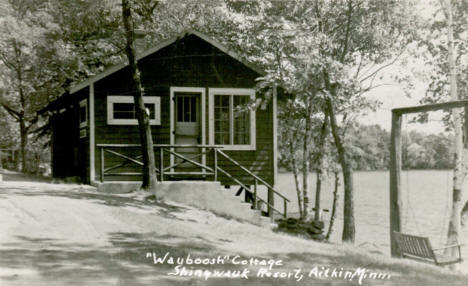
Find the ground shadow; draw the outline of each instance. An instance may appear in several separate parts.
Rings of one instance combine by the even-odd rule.
[[[146,200],[136,199],[132,197],[112,194],[101,194],[89,189],[88,186],[81,186],[77,185],[76,187],[68,186],[67,191],[46,189],[48,187],[43,187],[40,189],[31,189],[27,187],[19,186],[15,187],[11,186],[0,187],[0,189],[6,189],[10,193],[14,193],[15,195],[26,196],[48,196],[82,200],[88,200],[98,204],[113,207],[131,207],[141,209],[146,209],[157,208],[159,214],[164,217],[174,219],[178,219],[173,213],[184,212],[189,209],[182,206],[174,206],[161,201],[153,200]]]
[[[170,284],[183,285],[188,282],[198,280],[189,278],[173,279],[166,274],[174,270],[174,265],[168,263],[154,264],[152,257],[147,257],[146,253],[156,253],[161,256],[167,253],[174,257],[185,257],[189,254],[193,257],[214,257],[222,254],[212,245],[193,239],[168,235],[159,235],[155,233],[129,233],[119,232],[108,234],[109,245],[105,247],[98,247],[90,245],[63,243],[59,240],[43,238],[19,237],[17,243],[4,244],[0,252],[0,268],[9,269],[9,274],[0,276],[0,283],[5,282],[22,284],[29,279],[33,280],[35,285],[48,285],[52,282],[62,285],[70,284],[91,285],[166,285]],[[234,269],[232,265],[206,266],[219,269],[225,268]],[[23,275],[25,269],[34,276]],[[160,284],[163,280],[164,284]]]

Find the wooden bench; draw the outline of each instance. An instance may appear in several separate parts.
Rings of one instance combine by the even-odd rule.
[[[440,266],[463,262],[461,255],[461,244],[450,245],[440,248],[433,249],[430,243],[429,238],[406,234],[401,233],[393,231],[393,235],[399,251],[402,257],[403,257],[426,262],[433,263]],[[451,248],[458,248],[458,256],[445,255],[442,251]]]

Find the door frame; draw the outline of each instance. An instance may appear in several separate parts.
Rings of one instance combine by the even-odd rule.
[[[172,87],[171,85],[170,90],[170,144],[173,145],[175,144],[175,93],[178,92],[186,92],[199,93],[201,94],[200,101],[200,109],[201,117],[200,115],[201,131],[201,145],[206,145],[206,89],[201,87]],[[174,155],[170,154],[170,165],[174,165]],[[206,166],[206,155],[202,155],[202,164]],[[205,148],[202,148],[201,151],[205,153]],[[170,150],[174,152],[174,147]],[[171,168],[171,172],[174,172],[173,168]],[[201,172],[205,172],[204,168]]]

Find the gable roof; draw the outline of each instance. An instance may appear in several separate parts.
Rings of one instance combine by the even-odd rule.
[[[168,39],[162,42],[154,47],[149,49],[138,55],[137,55],[136,59],[137,61],[150,55],[174,43],[178,40],[190,35],[194,35],[202,39],[243,64],[247,67],[251,69],[261,75],[265,75],[265,71],[259,68],[254,64],[247,61],[241,57],[236,53],[228,49],[228,48],[217,41],[202,33],[191,29],[189,29],[174,37]],[[74,86],[70,90],[70,94],[72,94],[122,69],[129,65],[125,62],[124,62],[115,65],[100,73]]]

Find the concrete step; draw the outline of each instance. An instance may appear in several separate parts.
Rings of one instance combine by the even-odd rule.
[[[197,181],[166,181],[158,183],[156,194],[159,199],[168,200],[184,204],[211,211],[217,214],[230,217],[255,224],[256,225],[268,227],[270,223],[269,219],[262,216],[260,211],[252,209],[252,204],[243,202],[244,196],[235,196],[237,189],[226,189],[221,186],[219,182]],[[139,189],[142,182],[122,182],[106,182],[97,184],[98,191],[108,193],[127,193]]]
[[[230,199],[234,198],[237,202],[238,201],[241,206],[238,211],[244,213],[248,214],[249,212],[253,212],[256,214],[252,214],[252,219],[256,221],[258,225],[266,226],[270,226],[270,222],[271,220],[268,216],[263,216],[261,210],[253,209],[251,203],[248,203],[244,202],[244,193],[243,193],[239,196],[235,195],[238,190],[234,188],[229,189],[225,188],[221,188],[221,191]]]
[[[119,194],[128,193],[139,190],[141,186],[142,183],[137,181],[111,181],[107,182],[93,182],[92,185],[96,187],[99,192],[108,193]]]
[[[163,182],[157,191],[158,197],[208,210],[218,214],[249,222],[261,226],[270,226],[270,219],[262,216],[260,211],[252,209],[252,204],[243,202],[243,196],[235,196],[237,189],[227,189],[222,187],[219,182],[193,181],[174,181],[172,182]]]

